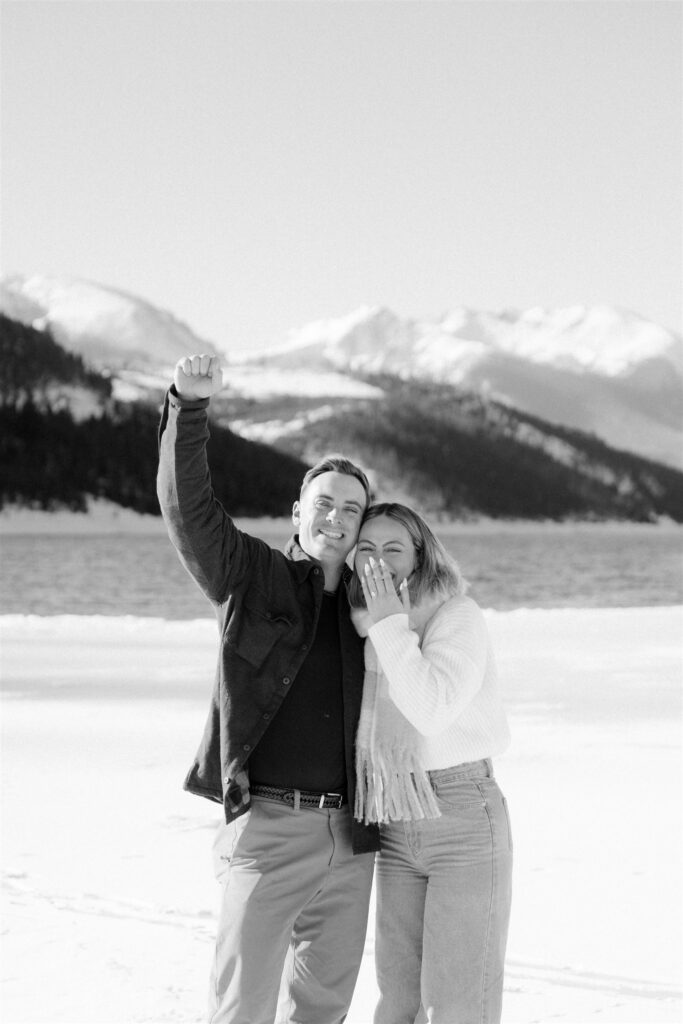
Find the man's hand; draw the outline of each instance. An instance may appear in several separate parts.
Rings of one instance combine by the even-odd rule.
[[[174,385],[179,396],[189,400],[208,398],[220,391],[223,385],[222,373],[219,356],[194,355],[183,358],[177,363],[174,373]]]

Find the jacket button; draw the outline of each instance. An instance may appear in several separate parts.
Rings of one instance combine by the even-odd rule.
[[[319,575],[319,568],[315,567],[313,570],[313,574],[315,575]]]
[[[226,776],[223,781],[225,782],[223,783],[227,785],[230,781],[230,778]]]
[[[306,651],[308,648],[308,646],[305,642],[303,645],[302,643],[301,649],[302,651]]]
[[[290,677],[286,676],[285,676],[282,681],[284,685],[287,685],[291,682]]]
[[[269,720],[270,716],[270,714],[268,713],[264,713],[262,717],[263,717],[264,720]]]
[[[248,744],[245,744],[243,748],[245,751],[249,751],[251,748],[252,747]]]

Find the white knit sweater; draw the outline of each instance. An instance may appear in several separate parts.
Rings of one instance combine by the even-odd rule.
[[[400,711],[420,734],[420,754],[424,768],[434,770],[501,754],[509,744],[510,735],[498,688],[495,662],[486,624],[480,608],[471,598],[461,596],[447,599],[425,624],[421,644],[418,632],[410,628],[408,615],[403,613],[392,615],[370,626],[365,647],[366,669],[383,672],[388,681],[390,697]]]

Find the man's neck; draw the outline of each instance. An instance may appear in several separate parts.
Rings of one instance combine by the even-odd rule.
[[[334,593],[337,589],[342,576],[343,566],[331,567],[323,564],[324,580],[324,590],[330,593]]]
[[[337,589],[343,574],[346,561],[340,563],[334,562],[329,563],[319,560],[324,574],[324,589],[329,592],[335,592]],[[301,541],[300,535],[297,532],[295,539],[302,551],[310,557],[318,559],[305,549]]]

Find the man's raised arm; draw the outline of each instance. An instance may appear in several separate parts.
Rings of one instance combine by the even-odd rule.
[[[245,558],[243,538],[226,512],[214,496],[206,453],[206,445],[209,437],[208,418],[208,399],[223,387],[220,359],[216,356],[192,355],[179,360],[174,370],[174,385],[167,395],[159,433],[159,467],[157,479],[157,494],[169,535],[185,566],[210,601],[221,603],[225,598],[231,574],[240,571],[240,564]]]

